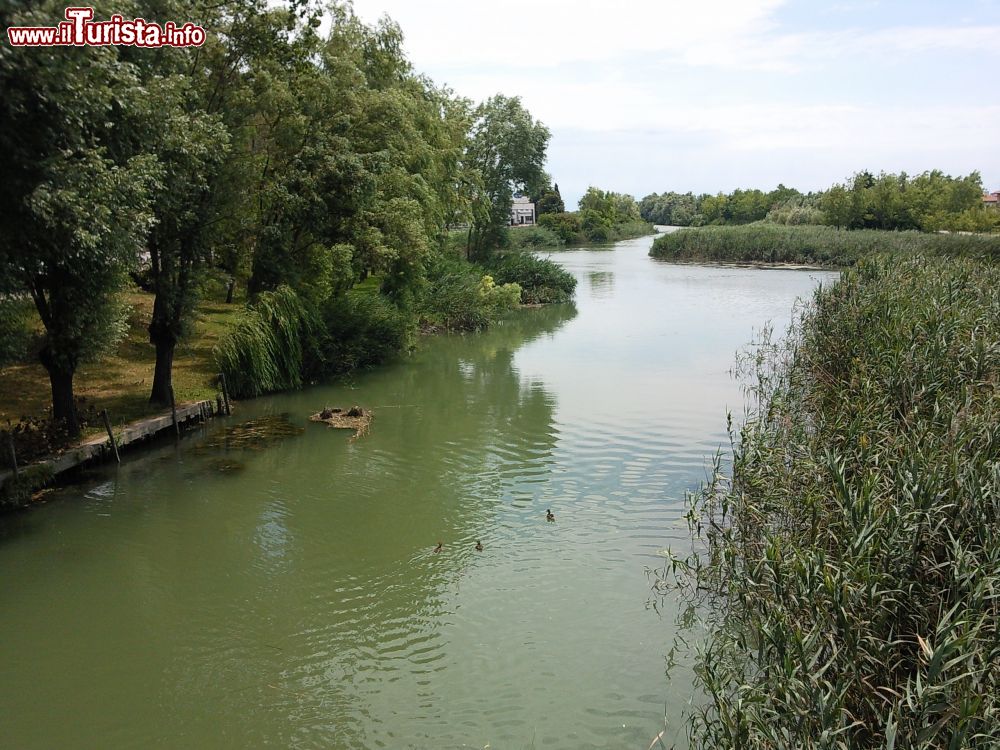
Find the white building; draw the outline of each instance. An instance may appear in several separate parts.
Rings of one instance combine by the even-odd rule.
[[[510,226],[526,226],[535,224],[535,204],[527,197],[514,197],[511,208],[510,221]]]

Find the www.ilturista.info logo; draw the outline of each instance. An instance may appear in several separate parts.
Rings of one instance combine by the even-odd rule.
[[[206,32],[202,27],[189,22],[179,25],[173,22],[167,22],[162,25],[139,18],[127,20],[120,15],[112,15],[109,21],[93,22],[94,12],[93,7],[69,7],[65,9],[65,21],[51,27],[8,27],[7,34],[11,46],[89,46],[186,47],[203,45],[206,39]]]

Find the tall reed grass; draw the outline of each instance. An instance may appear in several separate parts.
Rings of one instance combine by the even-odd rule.
[[[765,340],[742,361],[750,371],[755,407],[736,436],[731,475],[717,465],[713,480],[692,499],[688,519],[697,542],[694,555],[674,558],[659,574],[680,589],[708,632],[696,656],[696,681],[706,700],[686,722],[692,748],[1000,748],[1000,267],[974,259],[882,257],[864,260],[830,288],[821,289],[784,342]]]
[[[790,226],[761,223],[739,226],[716,226],[684,229],[656,238],[650,252],[652,257],[668,260],[698,260],[719,262],[784,263],[847,267],[864,257],[884,252],[959,255],[1000,259],[1000,235],[938,234],[868,230],[841,230],[826,226]]]

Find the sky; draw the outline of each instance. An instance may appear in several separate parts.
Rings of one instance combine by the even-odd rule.
[[[826,2],[815,0],[608,0],[353,0],[356,13],[370,23],[386,14],[402,26],[407,54],[417,71],[477,102],[497,93],[520,97],[529,111],[551,129],[547,167],[570,209],[589,185],[641,196],[662,191],[727,192],[737,188],[773,189],[780,183],[805,191],[823,189],[861,170],[916,173],[935,168],[954,175],[980,170],[986,189],[1000,191],[1000,0],[850,0]]]

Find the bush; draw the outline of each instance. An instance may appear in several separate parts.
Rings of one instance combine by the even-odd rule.
[[[536,225],[536,226],[512,228],[510,232],[510,248],[515,249],[531,249],[543,247],[553,248],[562,246],[565,242],[558,233],[544,226]]]
[[[557,234],[564,244],[578,243],[584,239],[579,217],[574,213],[563,212],[559,213],[545,214],[538,217],[538,225]]]
[[[521,287],[510,283],[497,286],[491,276],[483,274],[482,268],[460,260],[440,258],[429,269],[429,285],[419,305],[420,322],[427,326],[466,331],[486,328],[504,312],[516,306],[521,298]]]
[[[504,254],[491,260],[487,267],[497,284],[516,284],[521,288],[521,304],[555,303],[569,301],[573,296],[577,281],[570,273],[554,262],[528,253]]]
[[[348,294],[327,301],[322,310],[323,332],[320,345],[320,362],[311,374],[314,378],[382,364],[410,347],[412,337],[412,319],[380,294]]]

